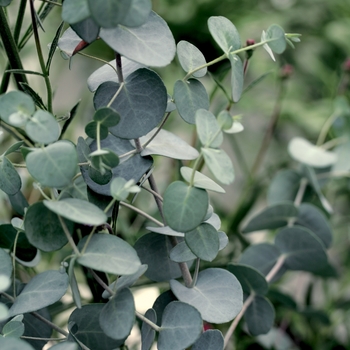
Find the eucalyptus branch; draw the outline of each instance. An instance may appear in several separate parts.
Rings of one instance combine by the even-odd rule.
[[[89,271],[97,282],[99,283],[101,287],[105,289],[106,291],[112,295],[116,294],[115,293],[109,286],[105,284],[105,283],[96,273],[93,269],[89,268]]]
[[[333,124],[339,116],[339,114],[335,112],[334,111],[328,119],[327,119],[322,128],[317,141],[315,145],[320,146],[324,143],[328,133]]]
[[[200,258],[197,258],[196,261],[195,269],[192,282],[191,284],[191,288],[195,287],[195,286],[197,282],[198,275],[200,266]]]
[[[241,310],[231,324],[224,338],[224,350],[227,346],[229,341],[237,326],[239,322],[242,318],[244,314],[252,302],[253,302],[255,295],[254,293],[253,293],[249,295],[249,296],[245,301]]]
[[[12,258],[13,276],[13,293],[15,299],[16,297],[16,255],[17,245],[18,239],[20,232],[21,231],[17,230],[14,242],[13,249]]]
[[[252,292],[243,304],[243,306],[240,312],[233,321],[230,326],[225,336],[224,341],[224,349],[227,346],[229,341],[239,322],[242,318],[244,314],[247,310],[250,305],[254,300],[255,296],[255,292]],[[271,281],[277,274],[283,265],[285,260],[285,256],[281,255],[277,260],[275,264],[270,271],[266,277],[266,280],[269,284]]]
[[[34,0],[30,0],[30,10],[33,29],[33,33],[34,35],[37,53],[40,65],[44,78],[46,86],[47,92],[47,107],[49,112],[53,114],[52,103],[52,91],[51,84],[46,67],[41,47],[37,24],[36,23],[36,18],[34,4]]]
[[[135,315],[142,321],[146,323],[150,326],[156,331],[158,332],[162,329],[160,327],[151,321],[143,315],[140,313],[136,311],[135,310]]]
[[[85,57],[98,61],[99,61],[111,67],[115,72],[117,75],[117,70],[112,64],[107,61],[97,57],[89,55],[83,52],[79,51],[76,53],[78,54]]]
[[[64,341],[68,338],[46,338],[34,337],[26,336],[22,336],[19,338],[31,340],[48,341]]]
[[[60,215],[57,215],[67,239],[76,255],[79,256],[80,256],[80,253],[69,231],[64,221]]]
[[[192,170],[190,182],[189,186],[194,186],[194,183],[195,173],[199,167],[200,164],[202,159],[203,159],[203,152],[201,151],[195,162],[193,167]]]
[[[160,201],[163,201],[163,199],[161,195],[150,188],[148,188],[143,185],[141,185],[141,189],[142,188],[150,193],[154,196],[158,197]]]
[[[120,82],[120,85],[117,91],[111,99],[109,103],[108,102],[107,107],[111,107],[111,106],[123,88],[125,84],[123,81],[121,84]]]
[[[17,168],[27,168],[26,164],[20,164],[12,163],[13,166]]]
[[[134,206],[122,201],[120,201],[119,204],[130,209],[143,216],[149,220],[153,222],[159,226],[162,227],[164,227],[164,224],[159,221],[148,214],[140,209]]]
[[[145,149],[152,141],[158,134],[162,128],[169,117],[171,113],[172,112],[167,112],[161,123],[158,127],[156,131],[149,140],[147,140],[143,145],[142,143],[142,148]]]

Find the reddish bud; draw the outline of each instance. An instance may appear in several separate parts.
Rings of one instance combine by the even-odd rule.
[[[290,77],[293,73],[293,69],[294,70],[292,65],[288,64],[284,65],[281,69],[280,75],[281,79],[286,79]]]
[[[246,46],[251,46],[255,44],[255,40],[253,39],[247,39],[246,42]]]

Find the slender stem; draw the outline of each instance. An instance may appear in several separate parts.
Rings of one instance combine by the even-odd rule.
[[[38,0],[40,1],[51,4],[57,6],[61,6],[63,5],[59,3],[54,1],[46,0]]]
[[[105,284],[105,283],[96,273],[93,269],[89,268],[89,271],[97,282],[109,293],[113,296],[115,293],[109,286]]]
[[[123,158],[133,155],[137,153],[137,150],[136,149],[125,153],[121,155],[119,155],[119,158]]]
[[[96,228],[98,227],[94,226],[87,239],[82,250],[81,251],[80,255],[83,255],[85,252],[91,239],[93,235],[96,230]]]
[[[151,138],[145,142],[142,146],[143,149],[145,149],[150,143],[158,134],[164,125],[171,113],[172,112],[168,112],[165,116],[161,123],[158,127],[157,131],[153,134]]]
[[[100,151],[101,149],[101,141],[100,128],[101,130],[100,126],[101,126],[100,122],[97,122],[96,129],[96,138],[97,150]]]
[[[331,128],[336,119],[339,117],[339,114],[335,112],[326,120],[326,121],[323,126],[319,135],[316,145],[319,146],[323,144],[324,143],[330,128]]]
[[[224,341],[224,347],[225,349],[228,344],[228,343],[239,322],[242,318],[244,314],[247,310],[250,305],[253,301],[255,297],[255,293],[253,292],[252,292],[243,304],[243,306],[240,312],[233,321],[228,330],[225,336]],[[285,256],[281,255],[277,260],[275,264],[270,271],[266,277],[266,280],[269,284],[271,281],[276,275],[283,265],[285,260]]]
[[[121,56],[120,54],[116,52],[116,64],[117,72],[119,83],[123,83],[124,81],[122,69],[122,65]]]
[[[299,206],[301,204],[308,182],[309,181],[305,178],[302,178],[300,183],[298,191],[294,201],[294,205],[297,206]]]
[[[60,215],[58,215],[59,220],[61,224],[63,230],[65,234],[67,239],[76,255],[79,256],[80,256],[80,253],[69,231],[64,221]]]
[[[197,281],[200,265],[200,258],[197,258],[196,261],[195,269],[192,282],[191,284],[191,288],[195,287]]]
[[[233,321],[230,326],[225,336],[224,341],[224,350],[228,344],[229,341],[239,322],[250,305],[253,301],[255,296],[254,294],[250,294],[250,296],[246,299],[240,312]]]
[[[208,67],[221,61],[227,58],[227,54],[225,53],[219,57],[209,62],[198,67],[197,67],[191,71],[187,73],[187,75],[181,80],[186,81],[194,73],[204,68]]]
[[[49,112],[53,114],[52,103],[52,89],[51,84],[46,67],[46,66],[43,55],[39,36],[37,24],[36,20],[34,4],[34,0],[30,0],[30,9],[33,29],[33,33],[34,35],[37,53],[41,69],[44,76],[47,92],[47,107]]]
[[[143,315],[140,313],[136,311],[135,310],[135,315],[141,320],[146,323],[150,326],[156,331],[158,332],[162,329],[160,327],[151,321]]]
[[[158,197],[160,201],[163,201],[163,199],[161,195],[153,190],[144,186],[143,184],[141,187],[142,188],[150,193],[154,196]]]
[[[286,257],[285,255],[281,255],[277,260],[275,264],[268,274],[267,273],[266,280],[269,284],[275,276],[276,276],[278,272],[281,268],[283,265],[285,261]]]
[[[104,211],[106,214],[115,203],[116,201],[116,199],[112,199],[110,203],[108,204],[104,210]]]
[[[152,173],[148,178],[149,183],[153,193],[154,197],[156,203],[160,214],[163,220],[164,223],[165,221],[165,220],[163,212],[163,205],[162,200],[158,193],[159,192],[153,175]]]
[[[164,224],[151,216],[145,212],[140,209],[129,204],[121,201],[120,204],[121,205],[130,209],[134,211],[157,224],[158,226],[163,227],[164,227]]]
[[[195,173],[199,167],[201,161],[203,157],[203,155],[202,151],[201,151],[194,164],[192,171],[190,182],[190,186],[193,186],[194,184]]]
[[[42,316],[36,312],[31,312],[31,314],[40,320],[45,323],[53,329],[62,334],[66,337],[70,334],[63,329],[59,327]]]
[[[184,262],[178,263],[178,265],[179,265],[185,285],[187,288],[191,288],[192,282],[193,282],[192,277],[189,270],[188,265]],[[177,238],[173,236],[168,236],[168,238],[170,241],[173,247],[175,247],[178,243]]]
[[[32,337],[26,336],[22,336],[19,338],[31,340],[49,341],[64,341],[67,339],[65,338],[48,338]]]
[[[138,138],[134,139],[136,149],[137,153],[138,153],[142,152],[143,148],[140,142],[140,140],[141,139]]]
[[[27,168],[26,164],[20,164],[12,163],[13,166],[17,168]]]
[[[13,293],[15,299],[16,297],[16,252],[18,239],[20,232],[18,229],[17,231],[14,242],[13,253],[12,259],[13,271]]]
[[[89,55],[83,52],[79,51],[76,53],[78,54],[85,57],[99,61],[111,67],[116,73],[117,75],[117,69],[110,63],[109,62],[97,57]]]
[[[111,106],[119,94],[123,88],[125,83],[123,82],[121,83],[120,84],[120,85],[117,91],[111,99],[109,103],[108,102],[107,107],[111,107]]]

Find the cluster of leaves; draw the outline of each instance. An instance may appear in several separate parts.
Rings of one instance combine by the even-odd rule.
[[[198,48],[186,41],[180,41],[177,45],[165,21],[153,11],[149,0],[120,1],[116,0],[65,0],[62,5],[62,18],[70,27],[62,34],[62,24],[58,29],[45,63],[41,50],[37,19],[54,6],[52,2],[43,6],[37,13],[31,0],[32,32],[38,50],[41,72],[23,70],[18,52],[18,46],[10,31],[1,31],[9,37],[6,52],[9,58],[15,52],[15,65],[11,60],[8,72],[16,75],[35,74],[43,77],[47,91],[47,103],[28,85],[18,80],[18,89],[0,95],[0,116],[5,130],[20,139],[0,156],[0,189],[7,194],[13,208],[18,214],[9,224],[0,224],[0,290],[2,294],[0,307],[1,329],[0,345],[5,349],[16,346],[26,349],[41,349],[53,328],[65,337],[50,349],[123,349],[137,317],[141,322],[142,349],[150,349],[157,338],[157,349],[224,349],[243,315],[251,335],[265,334],[272,329],[275,315],[273,306],[267,297],[269,286],[288,270],[302,270],[326,276],[334,273],[325,253],[331,243],[331,232],[326,216],[314,205],[303,202],[305,191],[313,191],[328,212],[332,209],[322,193],[317,174],[337,164],[337,155],[298,137],[290,142],[289,154],[301,164],[298,171],[286,170],[277,174],[270,186],[267,208],[252,219],[243,229],[244,233],[260,230],[277,230],[274,244],[267,243],[252,245],[244,251],[236,263],[231,262],[225,269],[212,267],[201,270],[201,261],[212,262],[228,243],[228,236],[220,230],[221,222],[210,203],[208,191],[226,192],[218,183],[228,185],[234,181],[234,171],[231,159],[221,147],[225,135],[243,131],[243,126],[230,112],[232,105],[239,101],[243,92],[245,64],[254,49],[262,46],[274,60],[274,53],[279,54],[299,39],[298,34],[287,34],[276,24],[261,33],[261,42],[243,47],[237,29],[228,19],[218,16],[209,18],[208,27],[213,38],[224,54],[208,63]],[[54,116],[49,75],[52,58],[58,46],[64,58],[72,60],[77,53],[96,40],[103,40],[115,53],[115,59],[94,72],[88,79],[88,86],[93,95],[95,111],[91,121],[85,127],[86,139],[80,137],[76,143],[62,139],[75,111],[75,107],[67,121]],[[231,66],[230,93],[228,97],[228,107],[216,116],[209,111],[210,104],[207,91],[200,79],[207,74],[207,67],[223,60],[229,60]],[[152,224],[133,246],[115,234],[120,205],[128,208],[147,218]],[[142,275],[155,282],[168,282],[169,289],[162,293],[144,316],[136,311],[131,287]],[[51,270],[36,274],[26,285],[17,279],[16,265],[32,268],[40,261],[40,251],[49,252],[61,250],[68,242],[73,252],[64,258],[59,271]],[[180,168],[182,179],[169,184],[163,196],[158,191],[153,174],[153,158],[157,155],[188,162]],[[194,125],[200,144],[198,150],[162,127],[175,109],[186,123]],[[47,307],[57,303],[70,287],[76,307],[67,320],[68,333],[51,322]],[[42,198],[30,206],[21,191],[22,183],[14,164],[7,157],[13,153],[19,153],[24,161],[20,166],[26,168]],[[105,302],[87,303],[81,299],[76,273],[78,266],[105,290],[100,296]],[[182,79],[175,82],[171,97],[158,74],[149,68],[167,66],[176,55],[185,73]],[[147,189],[152,193],[159,209],[160,221],[132,204],[139,192]],[[222,324],[233,321],[225,336],[217,329],[203,331],[203,321],[213,324]],[[200,172],[205,164],[217,182]],[[25,336],[37,337],[25,342],[19,338]],[[1,13],[7,29],[8,25],[3,7]],[[12,1],[1,1],[0,6],[6,6]]]

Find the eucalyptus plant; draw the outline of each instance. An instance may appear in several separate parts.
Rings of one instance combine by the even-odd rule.
[[[222,55],[208,63],[198,47],[186,41],[176,43],[166,22],[152,10],[151,0],[85,0],[45,1],[36,9],[33,0],[21,0],[13,32],[6,14],[12,8],[11,0],[0,0],[2,44],[9,63],[1,81],[0,113],[2,130],[17,139],[0,157],[0,189],[6,193],[16,215],[0,225],[0,308],[1,330],[0,345],[2,349],[40,349],[51,339],[51,349],[127,349],[126,342],[137,319],[141,332],[141,349],[150,349],[156,343],[159,350],[202,349],[217,350],[231,347],[232,335],[243,316],[247,331],[253,336],[267,333],[273,328],[275,313],[273,305],[267,296],[270,286],[289,270],[301,270],[319,275],[333,273],[326,255],[333,238],[327,217],[318,207],[307,201],[306,190],[317,195],[326,212],[331,213],[331,206],[322,193],[318,173],[337,165],[337,154],[322,147],[331,123],[322,132],[317,146],[302,138],[294,138],[289,145],[290,154],[299,164],[298,170],[286,169],[276,174],[269,188],[266,208],[252,218],[242,229],[243,234],[261,230],[275,230],[274,242],[249,245],[238,258],[221,268],[210,265],[228,243],[230,234],[221,231],[221,221],[210,202],[210,192],[225,193],[223,186],[231,184],[235,177],[231,159],[222,147],[223,139],[243,131],[242,121],[234,115],[234,109],[245,90],[244,78],[248,60],[264,53],[263,48],[275,61],[275,54],[283,53],[287,46],[299,41],[300,34],[288,34],[275,23],[262,32],[260,41],[244,46],[235,25],[225,17],[213,16],[208,19],[208,27],[214,41],[222,51]],[[79,103],[64,117],[55,115],[50,73],[53,56],[58,52],[71,63],[90,44],[100,39],[114,51],[115,59],[103,65],[88,78],[87,85],[92,94],[95,111],[85,129],[86,136],[73,140],[64,139]],[[230,89],[216,81],[227,97],[227,107],[216,116],[211,112],[208,92],[201,79],[208,74],[207,68],[223,60],[230,62]],[[139,236],[135,245],[117,231],[121,206],[145,218],[147,233]],[[156,156],[171,158],[180,164],[178,180],[169,183],[163,194],[158,190],[157,179],[153,174]],[[162,292],[148,311],[142,315],[135,307],[132,285],[140,287],[161,282]],[[45,58],[39,33],[45,19],[54,7],[61,7],[62,20]],[[164,127],[175,112],[196,130],[198,147],[192,146]],[[163,80],[152,68],[168,66],[176,56],[185,73],[173,85],[173,95],[169,94]],[[41,71],[27,70],[21,60],[20,50],[33,38]],[[41,252],[51,252],[63,261],[58,269],[32,273],[41,258]],[[17,168],[23,168],[40,195],[39,200],[29,204],[22,191],[22,180]],[[63,328],[51,320],[52,316],[62,313],[65,306],[58,302],[67,293],[72,295],[75,307],[66,320]],[[147,190],[159,209],[157,214],[148,213],[136,206],[139,193]],[[85,300],[80,293],[77,272],[84,274],[93,293],[93,300]],[[26,76],[35,74],[42,77],[47,94],[43,97],[29,85]],[[32,24],[20,38],[24,14],[28,5]],[[210,170],[212,177],[202,174],[204,165]],[[9,89],[10,75],[14,80],[16,89]],[[11,161],[13,155],[22,159],[20,163]],[[61,339],[51,338],[53,330]],[[60,310],[53,314],[53,305]]]

